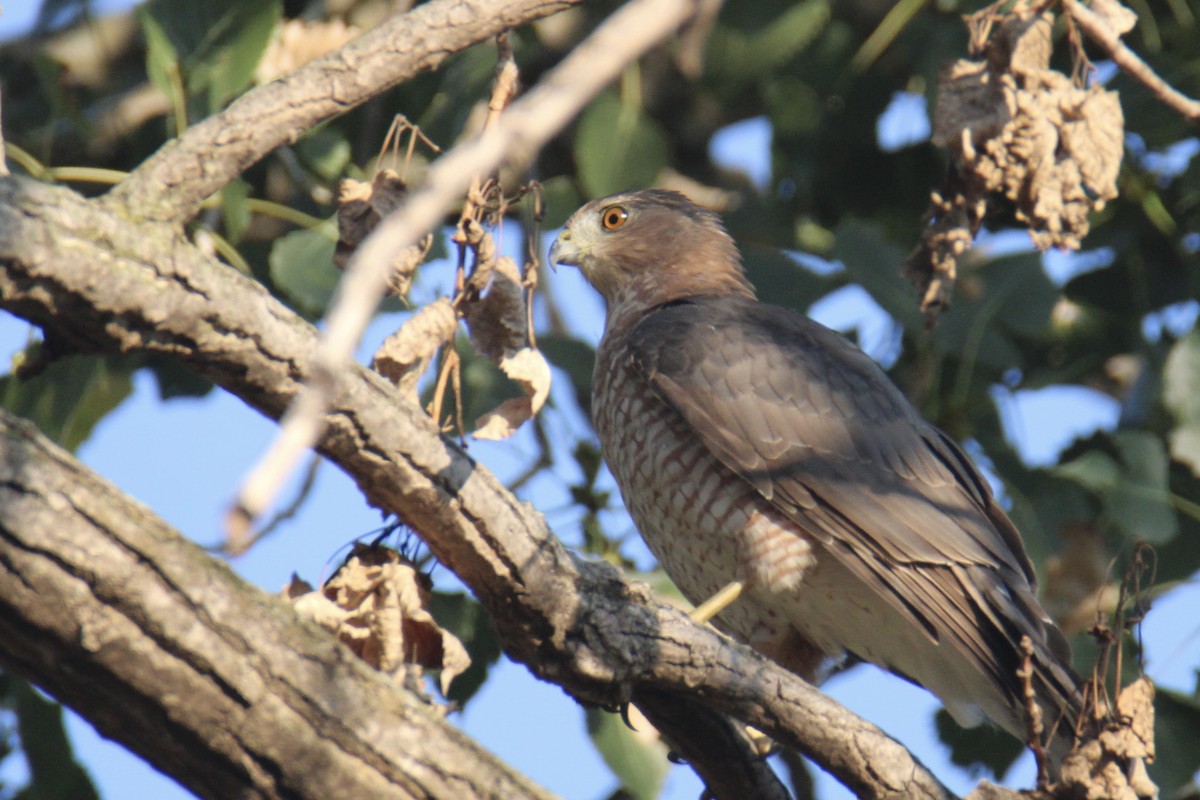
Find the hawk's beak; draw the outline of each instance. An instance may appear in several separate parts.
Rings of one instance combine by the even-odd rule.
[[[572,235],[570,229],[564,229],[555,240],[549,251],[549,262],[554,269],[559,265],[579,266],[581,252],[572,240]]]

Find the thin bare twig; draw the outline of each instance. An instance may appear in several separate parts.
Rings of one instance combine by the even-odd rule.
[[[247,92],[222,111],[192,126],[149,158],[106,197],[106,202],[123,208],[129,217],[181,222],[191,217],[201,202],[275,148],[294,140],[323,120],[338,116],[418,73],[436,67],[448,55],[509,29],[562,10],[583,0],[435,0],[398,15],[341,48],[266,85]]]
[[[0,126],[0,176],[7,176],[9,172],[7,165],[7,155],[3,137],[3,128],[1,123]]]
[[[1200,123],[1200,101],[1188,97],[1170,85],[1121,40],[1119,36],[1102,17],[1077,0],[1063,0],[1063,7],[1071,19],[1090,39],[1103,48],[1118,66],[1144,85],[1161,101],[1192,123]]]
[[[446,212],[464,195],[476,175],[490,173],[503,163],[527,165],[541,146],[568,124],[590,99],[619,75],[624,68],[685,22],[693,8],[692,0],[631,0],[603,23],[532,90],[505,110],[495,127],[453,149],[431,166],[422,184],[414,190],[405,204],[384,220],[356,251],[334,298],[310,380],[283,419],[280,432],[263,460],[296,462],[301,452],[316,442],[334,385],[352,359],[354,348],[386,287],[387,274],[395,254],[417,242],[426,232],[437,227]],[[245,512],[255,507],[240,501],[228,523],[234,525],[246,524]]]
[[[229,540],[218,548],[229,556],[242,555],[259,542],[271,535],[285,522],[295,517],[309,498],[313,489],[318,471],[323,459],[319,455],[313,454],[305,471],[302,482],[291,502],[279,511],[264,525],[260,529],[238,541]]]
[[[1033,686],[1033,645],[1029,636],[1021,636],[1020,649],[1022,653],[1022,664],[1016,673],[1022,684],[1022,692],[1026,721],[1026,743],[1034,754],[1037,771],[1037,785],[1040,790],[1045,790],[1050,782],[1047,752],[1043,744],[1042,736],[1044,731],[1041,708],[1038,704]]]

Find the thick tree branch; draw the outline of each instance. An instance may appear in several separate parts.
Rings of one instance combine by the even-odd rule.
[[[491,756],[445,720],[438,709],[370,669],[318,627],[300,620],[285,602],[243,582],[233,572],[42,437],[31,425],[0,413],[0,664],[33,680],[90,719],[104,735],[118,740],[201,796],[213,798],[549,798],[548,794]]]
[[[318,123],[345,112],[418,73],[435,67],[451,54],[504,31],[559,11],[583,0],[434,0],[396,17],[327,56],[310,63],[266,85],[245,93],[225,110],[193,126],[146,161],[107,196],[130,217],[181,222],[194,215],[200,203],[275,148],[294,141]]]
[[[899,744],[786,671],[671,610],[652,606],[648,589],[627,584],[609,566],[578,563],[547,530],[540,514],[517,500],[487,471],[439,434],[433,422],[377,376],[359,366],[337,379],[320,449],[354,478],[372,503],[398,515],[421,534],[434,554],[472,588],[491,616],[509,655],[588,702],[613,704],[629,700],[637,690],[695,697],[800,749],[865,797],[951,797],[950,793]],[[0,306],[52,330],[62,340],[91,348],[170,353],[272,417],[279,418],[313,368],[316,331],[273,299],[262,286],[201,255],[168,224],[133,224],[67,190],[10,177],[0,181]],[[687,727],[664,732],[674,740],[686,740],[695,733]]]

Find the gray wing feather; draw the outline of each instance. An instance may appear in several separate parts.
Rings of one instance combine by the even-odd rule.
[[[867,585],[938,641],[948,637],[1004,686],[1014,686],[1014,644],[1028,633],[1052,668],[1050,695],[1070,698],[1075,681],[1055,664],[1054,628],[1046,626],[1033,594],[1035,576],[1013,525],[995,503],[985,481],[955,443],[921,418],[877,365],[838,334],[792,312],[739,297],[700,297],[659,307],[639,322],[629,337],[630,356],[653,390],[688,422],[716,457],[822,544]]]

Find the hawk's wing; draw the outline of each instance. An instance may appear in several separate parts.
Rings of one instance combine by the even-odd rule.
[[[1025,633],[1039,646],[1058,650],[1033,598],[1034,574],[1013,525],[996,505],[982,476],[951,440],[921,418],[877,365],[838,334],[793,312],[740,297],[695,297],[654,308],[630,333],[630,357],[656,393],[682,416],[715,456],[838,558],[872,590],[924,629],[933,640],[954,639],[1003,685],[1012,685],[1014,648]],[[994,624],[980,627],[981,616]]]

